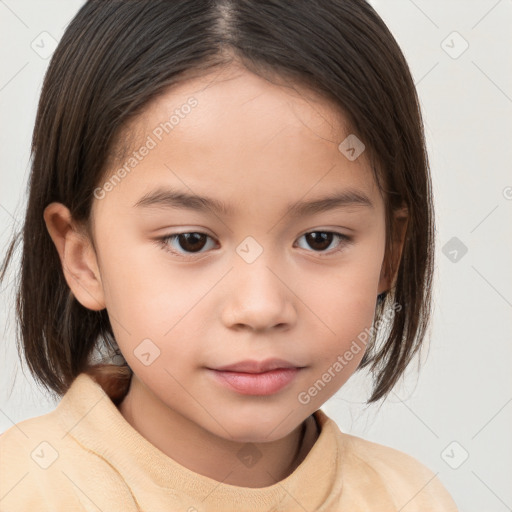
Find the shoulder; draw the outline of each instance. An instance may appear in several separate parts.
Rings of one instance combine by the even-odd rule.
[[[0,496],[2,496],[2,504],[8,510],[16,511],[37,510],[41,503],[41,497],[60,485],[60,476],[52,469],[62,450],[62,445],[57,441],[62,435],[53,419],[52,412],[44,415],[28,419],[20,422],[11,427],[0,436],[0,473],[2,477],[0,481]],[[74,506],[80,505],[76,502],[70,503]]]
[[[15,453],[19,455],[29,449],[33,448],[33,440],[41,438],[55,436],[59,428],[55,421],[53,411],[46,414],[21,421],[15,424],[4,432],[0,434],[0,452],[2,455],[0,462],[5,464],[6,458],[11,454]]]
[[[57,410],[46,414],[19,422],[0,435],[0,485],[1,509],[13,512],[21,512],[53,510],[90,510],[90,498],[104,510],[118,510],[118,504],[112,502],[110,496],[114,496],[118,499],[126,493],[124,484],[110,466],[81,444],[66,429]]]
[[[353,471],[348,472],[347,477],[354,480],[350,485],[366,485],[370,483],[373,488],[383,489],[390,500],[404,512],[435,510],[439,512],[457,512],[457,507],[451,496],[441,482],[438,475],[413,457],[399,450],[354,436],[349,434],[341,433],[342,438],[343,454],[347,463],[351,465]]]

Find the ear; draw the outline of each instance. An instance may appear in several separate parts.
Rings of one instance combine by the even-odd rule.
[[[392,240],[392,247],[389,248],[389,252],[384,259],[381,270],[378,293],[386,292],[390,290],[395,284],[396,277],[398,270],[404,245],[408,222],[408,211],[407,207],[404,207],[394,212],[394,216]],[[391,274],[389,270],[391,267]]]
[[[104,294],[96,254],[89,238],[84,232],[77,227],[68,208],[61,203],[53,202],[44,209],[44,218],[46,226],[58,252],[66,281],[76,299],[85,307],[91,310],[99,311],[105,308]]]

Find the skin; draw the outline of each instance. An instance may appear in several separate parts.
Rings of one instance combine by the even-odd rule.
[[[313,422],[305,420],[340,389],[357,367],[364,353],[363,349],[307,404],[299,403],[298,394],[308,390],[365,329],[372,326],[378,294],[389,289],[392,278],[384,273],[385,237],[384,201],[375,183],[364,153],[352,162],[337,147],[349,134],[339,107],[307,90],[276,85],[234,65],[218,73],[180,84],[156,100],[128,127],[133,149],[140,148],[154,129],[192,96],[199,102],[104,198],[94,200],[92,211],[94,247],[62,203],[51,203],[44,212],[45,223],[59,253],[68,285],[82,305],[92,310],[107,309],[118,345],[134,373],[131,386],[119,409],[126,420],[158,449],[192,471],[229,484],[247,487],[266,487],[288,476],[306,456],[317,437]],[[276,356],[304,367],[289,386],[270,396],[245,396],[217,384],[208,369],[248,359],[260,360]],[[231,216],[173,208],[137,208],[132,205],[158,184],[222,200],[235,210]],[[372,200],[373,208],[355,205],[295,218],[287,214],[287,203],[313,199],[350,188],[364,192]],[[210,236],[187,252],[186,241],[167,240],[168,252],[157,237],[198,231]],[[250,265],[235,251],[247,235],[255,239],[263,251]],[[148,337],[161,353],[146,367],[133,352]],[[237,458],[237,451],[250,442],[263,454],[260,460],[249,469]],[[303,235],[316,231],[336,232],[351,237],[350,244],[334,237],[323,246]],[[402,222],[392,260],[398,263],[407,222]],[[300,444],[303,424],[308,426],[307,444]],[[110,167],[111,176],[124,162]]]

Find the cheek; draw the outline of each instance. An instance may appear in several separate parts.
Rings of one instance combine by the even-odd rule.
[[[347,354],[350,361],[345,363],[348,373],[351,368],[355,369],[364,353],[374,319],[383,250],[380,245],[376,244],[363,251],[354,251],[354,255],[327,274],[309,280],[308,284],[303,286],[302,296],[307,297],[306,304],[318,319],[315,329],[316,338],[322,341],[317,346],[317,353],[322,365],[328,367],[336,360],[337,356],[349,350],[352,354]]]
[[[307,305],[335,331],[341,326],[360,325],[364,326],[373,319],[376,305],[381,265],[372,259],[365,258],[357,254],[352,260],[341,263],[338,267],[320,275],[310,275],[308,279],[300,280],[303,282],[301,296],[307,297]],[[338,334],[346,331],[339,329]]]
[[[202,300],[214,286],[219,276],[206,269],[193,271],[193,277],[190,271],[186,272],[179,265],[167,263],[165,251],[150,243],[138,246],[134,243],[130,252],[112,239],[105,242],[103,250],[107,257],[102,264],[102,279],[105,296],[106,306],[115,337],[130,366],[146,370],[135,357],[141,353],[151,352],[152,359],[156,353],[158,357],[149,369],[154,370],[161,365],[171,366],[177,352],[182,360],[193,356],[192,350],[184,350],[184,339],[200,336],[203,326],[202,322],[197,322],[197,316],[204,306]]]
[[[371,336],[376,306],[375,279],[358,279],[353,275],[330,284],[327,293],[317,295],[318,299],[314,307],[319,311],[322,322],[315,322],[316,328],[310,337],[317,340],[314,346],[315,365],[303,383],[302,392],[298,397],[299,402],[305,404],[309,403],[315,407],[319,407],[342,387],[354,373],[364,355]]]
[[[164,250],[151,241],[142,241],[133,236],[133,240],[114,236],[105,239],[102,248],[102,281],[107,303],[107,309],[111,307],[115,310],[126,315],[141,313],[152,316],[151,311],[158,311],[157,305],[161,304],[164,309],[167,302],[161,302],[164,298],[168,301],[173,297],[183,293],[184,288],[180,282],[180,278],[183,274],[178,266],[166,265]]]
[[[122,337],[129,333],[131,337],[141,337],[161,336],[171,328],[178,318],[186,313],[187,300],[186,295],[194,295],[194,282],[184,286],[182,273],[179,269],[164,265],[165,259],[156,245],[136,243],[129,244],[113,237],[104,242],[102,249],[102,264],[101,273],[107,311],[112,318],[112,325]]]
[[[321,337],[322,343],[318,343],[318,353],[324,364],[329,364],[339,355],[355,346],[359,347],[359,349],[353,349],[354,359],[361,358],[364,354],[366,347],[366,343],[369,339],[368,334],[370,331],[373,323],[375,311],[375,301],[372,296],[354,296],[345,298],[338,302],[328,313],[323,316],[328,319],[325,323],[330,327],[323,330],[325,334]]]

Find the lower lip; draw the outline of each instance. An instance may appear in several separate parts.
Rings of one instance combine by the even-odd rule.
[[[261,373],[247,373],[226,371],[212,370],[214,377],[222,384],[242,394],[249,395],[270,395],[276,393],[285,387],[293,381],[299,371],[299,368],[283,368]]]

